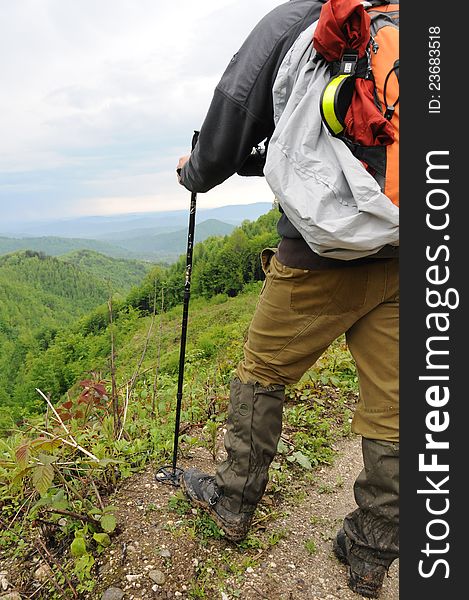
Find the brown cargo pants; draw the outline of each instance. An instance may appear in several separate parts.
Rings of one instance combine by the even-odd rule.
[[[238,365],[237,374],[242,383],[257,382],[263,385],[296,383],[336,338],[345,333],[347,343],[357,367],[360,389],[360,400],[353,419],[352,430],[366,438],[396,442],[399,438],[398,411],[399,406],[398,373],[399,301],[398,259],[371,261],[363,265],[325,270],[308,271],[284,266],[277,259],[272,249],[262,251],[262,261],[266,278],[249,330],[244,349],[244,360]]]
[[[397,556],[399,420],[398,359],[399,303],[398,259],[369,261],[363,264],[332,269],[310,271],[284,266],[278,261],[272,248],[262,252],[262,262],[266,277],[244,346],[244,358],[238,366],[237,377],[232,383],[225,445],[229,458],[217,469],[216,480],[225,495],[221,501],[228,510],[239,512],[252,510],[263,495],[268,479],[268,467],[275,454],[282,426],[282,413],[285,385],[297,382],[336,338],[345,333],[348,346],[355,361],[359,378],[360,398],[352,421],[352,430],[366,439],[363,448],[365,467],[355,485],[355,496],[359,508],[345,519],[347,533],[361,547],[388,549],[391,556]],[[387,539],[373,539],[364,530],[371,531],[383,530]]]

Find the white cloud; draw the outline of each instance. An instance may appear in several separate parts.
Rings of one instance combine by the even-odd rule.
[[[152,195],[131,195],[111,197],[102,196],[81,201],[80,209],[71,214],[103,215],[112,214],[146,212],[185,209],[189,209],[190,199],[190,194],[186,189],[173,186],[163,193]],[[269,188],[262,181],[237,181],[233,180],[225,185],[216,189],[208,195],[198,194],[197,201],[197,208],[213,208],[221,206],[236,204],[249,204],[259,202],[273,202],[274,198]]]
[[[10,219],[27,212],[68,214],[108,206],[123,207],[126,198],[109,204],[106,198],[139,197],[142,207],[152,200],[154,190],[176,198],[178,190],[174,185],[174,170],[178,151],[185,155],[194,128],[200,127],[217,82],[229,60],[252,28],[264,14],[282,2],[275,0],[191,0],[180,0],[176,3],[148,0],[18,0],[13,2],[0,1],[0,68],[3,90],[0,100],[0,200],[4,207],[3,216]],[[219,197],[242,195],[246,189],[239,178],[220,187]]]

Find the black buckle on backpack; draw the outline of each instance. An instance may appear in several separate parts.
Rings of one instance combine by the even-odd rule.
[[[343,55],[340,64],[339,73],[337,74],[341,75],[343,74],[353,76],[356,72],[358,60],[358,52],[353,50],[346,50]]]

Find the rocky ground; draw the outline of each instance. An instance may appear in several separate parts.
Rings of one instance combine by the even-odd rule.
[[[362,467],[359,438],[352,436],[337,443],[337,458],[333,465],[321,468],[306,480],[285,482],[294,491],[287,496],[269,488],[256,516],[252,533],[243,544],[233,544],[224,540],[211,520],[187,505],[182,494],[175,488],[155,482],[155,469],[150,469],[127,480],[112,500],[117,509],[119,532],[110,551],[101,556],[99,563],[98,585],[86,600],[188,599],[233,600],[256,600],[265,598],[271,600],[354,600],[359,597],[347,587],[347,568],[339,563],[332,553],[331,543],[344,515],[354,507],[352,488],[354,479]],[[214,472],[214,462],[210,453],[204,448],[194,448],[192,456],[181,461],[181,467],[196,466],[208,472]],[[398,600],[398,566],[396,562],[389,571],[380,600]]]
[[[360,597],[347,588],[347,568],[336,559],[332,552],[332,542],[345,514],[354,508],[353,483],[362,466],[360,440],[354,435],[336,441],[336,458],[333,464],[309,471],[297,467],[285,469],[283,481],[272,479],[257,510],[251,531],[245,541],[236,545],[223,539],[222,533],[204,513],[191,507],[179,489],[155,481],[155,466],[124,480],[114,496],[105,500],[116,507],[118,527],[112,538],[113,544],[97,559],[94,592],[80,594],[81,600],[150,600],[154,599],[209,600],[354,600]],[[49,599],[45,590],[51,574],[49,568],[36,557],[29,568],[35,582],[34,591],[23,596],[16,590],[15,582],[22,578],[9,561],[0,564],[0,600]],[[221,431],[219,437],[214,449],[215,459],[206,447],[196,444],[189,451],[185,450],[180,466],[184,468],[194,466],[213,474],[217,462],[225,458]],[[379,600],[398,600],[398,566],[396,562],[390,570]],[[194,439],[202,439],[201,431],[193,431]]]

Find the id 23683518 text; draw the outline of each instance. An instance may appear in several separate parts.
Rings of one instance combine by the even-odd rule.
[[[428,109],[429,114],[440,114],[441,110],[441,28],[438,26],[432,26],[428,28],[428,88],[429,92]]]

